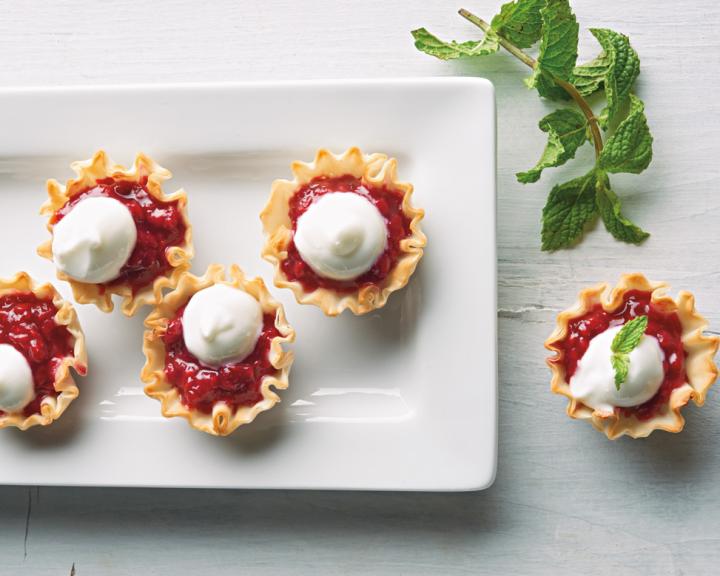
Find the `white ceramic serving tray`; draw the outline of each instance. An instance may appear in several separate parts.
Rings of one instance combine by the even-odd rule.
[[[79,380],[81,395],[55,425],[28,430],[0,429],[0,484],[454,491],[483,489],[493,482],[496,465],[497,427],[496,372],[495,142],[494,90],[487,80],[451,78],[401,80],[0,90],[0,275],[7,278],[20,269],[55,285],[68,298],[68,287],[56,279],[52,265],[35,254],[36,247],[48,236],[38,210],[46,196],[45,179],[72,177],[69,163],[104,148],[117,163],[130,165],[137,150],[146,152],[175,174],[166,189],[186,188],[197,256],[192,270],[200,274],[209,263],[237,263],[251,275],[261,275],[284,305],[297,334],[296,359],[282,403],[227,438],[217,438],[191,429],[185,420],[162,418],[158,402],[145,396],[138,376],[144,361],[141,346],[145,311],[132,319],[104,314],[89,306],[77,306],[89,346],[89,376]],[[415,185],[415,203],[426,209],[427,251],[407,289],[393,295],[384,310],[361,317],[326,318],[317,308],[297,305],[289,292],[271,287],[271,266],[258,257],[263,241],[258,214],[265,202],[273,179],[290,177],[289,164],[296,159],[310,161],[320,146],[339,152],[354,144],[367,152],[381,151],[399,159],[399,176]]]

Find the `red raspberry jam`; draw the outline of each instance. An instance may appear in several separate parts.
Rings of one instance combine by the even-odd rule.
[[[320,287],[343,293],[354,292],[364,286],[381,284],[400,257],[400,241],[410,235],[410,219],[405,216],[402,210],[403,193],[383,186],[368,185],[354,176],[347,175],[333,178],[317,177],[296,191],[289,202],[289,214],[292,224],[292,230],[295,231],[298,218],[321,196],[328,193],[344,192],[357,194],[369,200],[384,217],[387,227],[387,247],[370,270],[358,277],[351,280],[336,280],[322,277],[317,274],[304,262],[292,240],[288,247],[286,259],[282,261],[281,266],[284,273],[289,280],[298,281],[308,293]]]
[[[622,325],[637,316],[648,316],[648,326],[645,333],[656,338],[665,356],[663,366],[665,377],[656,395],[645,403],[637,406],[618,408],[625,417],[633,415],[640,420],[647,420],[662,410],[669,400],[671,392],[686,382],[685,362],[686,354],[681,340],[682,328],[680,320],[676,312],[662,310],[658,305],[651,303],[651,292],[635,290],[627,293],[621,306],[616,311],[606,312],[601,305],[596,305],[591,311],[569,323],[568,335],[560,345],[563,352],[561,361],[564,365],[568,383],[576,370],[577,365],[594,337],[611,327]]]
[[[56,323],[54,319],[57,312],[51,298],[42,299],[30,292],[18,292],[0,296],[0,343],[11,345],[24,355],[31,368],[36,396],[24,409],[23,413],[26,417],[40,412],[41,401],[48,396],[57,397],[58,393],[54,387],[56,370],[64,358],[74,356],[74,339],[67,327]],[[84,374],[84,369],[78,368],[79,372]]]
[[[179,391],[183,403],[187,406],[209,414],[217,402],[225,402],[233,410],[241,406],[252,406],[263,399],[260,386],[264,376],[275,375],[279,372],[270,362],[269,357],[270,345],[273,338],[281,335],[275,325],[275,314],[265,314],[263,318],[263,328],[253,351],[243,361],[224,365],[218,368],[212,368],[201,363],[185,346],[183,335],[183,307],[169,324],[163,339],[166,348],[165,365],[165,374],[168,381]]]
[[[95,185],[73,196],[52,218],[51,224],[59,222],[79,202],[86,198],[100,196],[113,198],[124,204],[129,210],[135,222],[137,230],[137,239],[135,248],[117,278],[104,284],[107,287],[123,284],[130,285],[134,294],[153,282],[156,278],[165,274],[171,267],[166,256],[166,250],[170,247],[180,245],[184,242],[186,227],[176,200],[166,202],[159,200],[150,194],[147,189],[147,176],[136,182],[106,178],[97,181]]]

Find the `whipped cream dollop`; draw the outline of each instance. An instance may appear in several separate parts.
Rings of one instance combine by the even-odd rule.
[[[137,229],[133,218],[127,207],[118,200],[107,197],[90,197],[82,200],[61,220],[54,226],[52,248],[54,262],[58,268],[74,279],[82,282],[93,283],[107,282],[115,279],[131,255],[137,241]]]
[[[589,407],[610,413],[615,407],[627,407],[639,405],[649,400],[656,394],[664,379],[664,354],[656,338],[647,334],[642,336],[639,345],[629,353],[629,371],[625,381],[617,391],[615,383],[615,373],[611,362],[612,352],[611,347],[613,340],[623,326],[610,328],[592,339],[587,350],[578,363],[576,371],[570,381],[570,388],[574,397]]]
[[[24,355],[11,345],[7,344],[0,344],[0,410],[7,412],[16,412],[21,410],[35,397],[32,370]]]
[[[216,284],[199,291],[191,297],[183,313],[183,337],[187,349],[203,363],[213,367],[241,361],[253,351],[262,330],[263,318],[261,306],[256,299],[244,291],[225,284]]]
[[[336,280],[349,280],[357,277],[368,271],[387,247],[387,228],[383,216],[369,200],[359,194],[337,192],[326,194],[317,199],[297,220],[294,242],[302,258],[317,275]]]

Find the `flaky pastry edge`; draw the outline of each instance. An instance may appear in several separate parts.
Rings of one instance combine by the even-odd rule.
[[[171,267],[166,274],[158,277],[150,284],[133,294],[132,287],[126,284],[111,285],[86,283],[75,280],[56,268],[57,278],[69,283],[75,300],[82,304],[94,304],[103,312],[111,312],[114,307],[112,297],[115,293],[123,298],[120,307],[125,316],[132,316],[145,304],[153,305],[161,298],[162,290],[174,288],[183,272],[189,269],[193,254],[192,229],[187,212],[187,197],[185,191],[181,189],[172,194],[164,194],[161,183],[172,177],[171,173],[143,153],[138,153],[131,170],[114,163],[103,150],[99,150],[89,160],[73,162],[71,166],[77,177],[68,180],[65,186],[53,179],[47,181],[48,200],[41,206],[40,214],[48,217],[47,227],[51,238],[39,246],[37,251],[40,256],[52,261],[52,238],[53,231],[52,216],[77,194],[92,186],[100,179],[111,177],[116,180],[135,181],[147,175],[147,189],[150,195],[162,202],[176,201],[182,219],[186,227],[185,237],[182,245],[169,247],[166,251],[166,257]]]
[[[296,332],[287,322],[283,306],[272,298],[261,278],[247,279],[238,265],[232,265],[229,270],[229,280],[225,280],[225,267],[218,264],[211,264],[203,276],[199,277],[187,272],[181,276],[176,288],[164,296],[145,320],[146,330],[144,334],[143,351],[147,360],[141,372],[141,378],[145,385],[145,394],[161,402],[161,411],[164,416],[185,418],[193,428],[218,436],[226,436],[242,425],[252,422],[258,414],[271,408],[281,400],[272,388],[280,390],[288,389],[289,373],[294,357],[292,351],[283,350],[283,344],[294,342]],[[252,406],[242,406],[233,411],[225,402],[218,402],[210,415],[188,408],[182,401],[178,390],[166,380],[164,371],[166,350],[163,339],[168,323],[175,318],[178,309],[185,305],[192,295],[202,289],[218,283],[226,284],[244,290],[259,301],[264,314],[275,313],[275,325],[281,335],[272,339],[269,354],[270,363],[280,372],[274,376],[266,376],[262,379],[260,389],[263,399]]]
[[[567,412],[570,417],[578,419],[589,419],[593,426],[612,440],[627,435],[633,438],[646,437],[655,430],[663,430],[674,433],[680,432],[686,424],[680,410],[692,399],[698,407],[703,404],[708,391],[717,378],[718,369],[714,361],[720,341],[716,335],[703,334],[708,325],[707,320],[696,311],[694,295],[686,291],[681,291],[676,300],[666,294],[667,284],[660,282],[652,282],[640,273],[624,274],[613,289],[606,283],[581,291],[576,305],[558,314],[556,330],[545,342],[545,347],[556,354],[546,360],[552,372],[551,391],[569,398]],[[570,322],[590,311],[598,303],[607,311],[617,310],[622,303],[625,294],[633,289],[651,292],[651,302],[668,311],[676,311],[682,326],[682,342],[687,355],[685,362],[687,382],[672,391],[666,408],[648,420],[639,420],[634,416],[623,416],[618,408],[610,413],[592,409],[573,397],[565,377],[561,344],[567,334]]]
[[[397,180],[397,160],[380,153],[365,155],[356,147],[352,147],[337,157],[325,148],[317,151],[314,161],[307,163],[297,161],[292,163],[291,168],[294,177],[293,181],[281,179],[273,181],[269,200],[259,215],[267,238],[261,254],[264,259],[275,266],[274,283],[277,287],[291,289],[298,303],[317,305],[326,315],[335,316],[348,309],[358,316],[385,306],[391,293],[401,289],[407,284],[423,254],[423,250],[427,242],[425,234],[420,230],[420,222],[424,216],[424,210],[414,207],[411,202],[413,185]],[[381,284],[362,287],[354,293],[341,294],[329,289],[320,287],[310,292],[305,291],[300,282],[288,280],[280,265],[287,257],[287,248],[293,236],[292,225],[289,215],[289,201],[297,189],[319,176],[337,177],[351,175],[371,185],[381,185],[403,192],[402,211],[410,220],[410,235],[400,241],[401,255],[395,266]]]
[[[22,412],[10,412],[0,415],[0,428],[15,427],[24,430],[37,425],[46,426],[59,418],[74,399],[78,397],[79,390],[70,371],[72,367],[79,375],[84,376],[87,372],[87,354],[84,335],[76,313],[70,302],[64,300],[54,287],[50,283],[38,284],[27,272],[19,272],[11,279],[0,279],[0,295],[19,292],[31,293],[43,299],[51,296],[53,304],[57,310],[54,319],[57,324],[65,326],[73,338],[73,357],[64,357],[56,369],[54,388],[58,393],[57,397],[46,397],[41,401],[40,412],[26,417]]]

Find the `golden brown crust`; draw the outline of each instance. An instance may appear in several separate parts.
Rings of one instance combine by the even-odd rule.
[[[187,195],[182,189],[167,196],[162,189],[162,183],[171,177],[171,173],[144,154],[138,152],[133,167],[127,171],[123,166],[113,163],[104,151],[100,149],[90,160],[74,162],[71,167],[77,174],[76,178],[68,180],[65,186],[52,179],[47,182],[48,199],[41,207],[40,214],[48,216],[47,230],[51,233],[51,239],[39,246],[38,254],[52,261],[52,236],[53,231],[52,216],[66,204],[74,196],[92,186],[100,179],[111,177],[116,180],[135,181],[147,175],[147,189],[150,195],[162,202],[176,201],[186,229],[183,245],[167,248],[166,256],[171,267],[167,274],[156,278],[153,283],[134,294],[131,287],[126,284],[109,285],[84,283],[73,279],[57,269],[57,277],[69,283],[76,301],[83,304],[92,303],[105,312],[111,312],[113,308],[112,294],[116,294],[122,297],[121,309],[125,315],[132,316],[145,304],[153,304],[160,300],[163,288],[174,288],[183,272],[189,269],[193,255],[192,230],[187,213]]]
[[[648,281],[641,273],[623,275],[612,291],[607,283],[581,291],[576,305],[558,315],[556,329],[544,344],[546,348],[556,354],[546,360],[552,372],[551,391],[569,398],[567,412],[572,418],[589,419],[595,428],[605,433],[609,439],[616,439],[625,434],[634,438],[645,437],[657,429],[676,433],[683,429],[685,421],[680,411],[691,399],[699,406],[703,404],[709,388],[716,380],[718,373],[714,358],[720,344],[720,338],[702,333],[707,327],[707,321],[695,309],[694,297],[689,292],[681,291],[676,300],[665,294],[667,284]],[[569,324],[574,319],[584,315],[599,303],[607,311],[618,310],[627,291],[638,290],[651,292],[651,302],[669,312],[676,312],[682,325],[682,342],[687,355],[685,363],[687,382],[672,392],[667,406],[649,420],[639,420],[633,416],[625,416],[617,409],[610,413],[592,409],[573,397],[565,375],[562,344],[567,335]]]
[[[225,268],[217,263],[209,266],[204,276],[197,277],[189,273],[182,275],[175,290],[165,295],[146,319],[143,350],[147,359],[141,373],[147,396],[160,400],[162,414],[167,417],[179,416],[186,419],[195,428],[213,435],[226,436],[243,424],[251,423],[258,414],[273,407],[280,399],[272,388],[287,389],[290,367],[293,361],[293,353],[283,349],[283,344],[293,342],[296,334],[287,322],[282,304],[273,299],[261,278],[247,279],[241,269],[234,264],[229,271],[230,280],[225,280]],[[234,413],[225,402],[216,403],[211,415],[189,408],[183,403],[177,390],[165,377],[165,349],[163,338],[169,321],[175,318],[178,309],[185,305],[191,296],[200,290],[218,283],[222,283],[244,290],[258,300],[264,313],[275,314],[275,325],[281,335],[271,341],[269,357],[271,363],[278,371],[277,375],[264,377],[261,383],[262,400],[252,406],[239,407]]]
[[[289,288],[299,303],[318,305],[328,316],[336,316],[347,308],[357,315],[364,314],[384,306],[391,293],[405,287],[423,254],[426,238],[420,227],[420,222],[424,216],[424,210],[413,207],[411,200],[413,189],[412,184],[397,181],[397,161],[382,154],[363,155],[357,147],[351,147],[339,157],[324,149],[320,149],[312,163],[294,162],[291,166],[294,177],[293,181],[277,180],[273,183],[269,200],[260,215],[267,240],[262,252],[262,257],[275,266],[274,284],[278,287]],[[381,284],[364,287],[353,293],[343,294],[324,288],[319,288],[307,293],[299,282],[289,280],[282,270],[281,263],[287,256],[287,249],[292,237],[292,226],[289,214],[289,200],[297,189],[319,176],[335,177],[351,175],[371,185],[385,186],[403,192],[403,214],[410,219],[410,235],[400,242],[401,255],[395,266]]]
[[[48,425],[60,417],[69,405],[79,394],[79,390],[70,371],[72,367],[79,375],[87,374],[87,356],[84,335],[75,311],[71,304],[63,299],[50,283],[38,284],[26,272],[19,272],[12,278],[6,280],[0,279],[0,295],[18,292],[32,293],[41,298],[51,297],[57,312],[54,319],[57,324],[65,326],[72,336],[74,341],[73,356],[64,358],[56,369],[54,389],[58,392],[57,397],[46,397],[41,401],[40,412],[26,417],[22,412],[7,413],[0,415],[0,428],[15,427],[24,430],[36,425]]]

